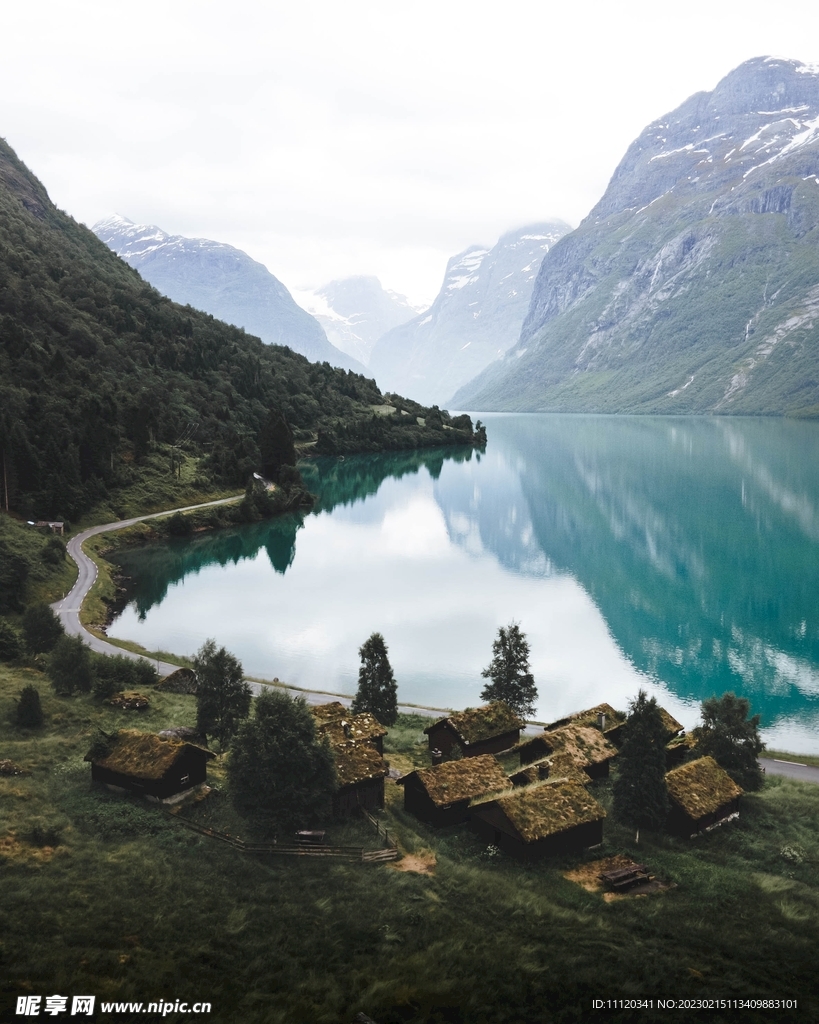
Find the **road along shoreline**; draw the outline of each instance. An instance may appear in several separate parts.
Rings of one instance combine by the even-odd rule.
[[[109,656],[119,655],[134,660],[145,660],[154,665],[161,677],[177,670],[179,666],[160,659],[121,648],[97,636],[84,626],[80,618],[82,604],[96,581],[98,572],[97,564],[83,549],[83,544],[89,539],[100,534],[121,530],[142,522],[172,515],[241,501],[243,494],[112,522],[88,528],[71,538],[67,545],[68,554],[78,567],[78,577],[70,592],[61,599],[50,605],[60,620],[67,634],[78,636],[95,652]],[[330,692],[292,688],[283,683],[256,679],[247,679],[248,684],[255,696],[267,689],[283,689],[292,696],[300,696],[313,705],[337,700],[348,706],[353,697]],[[445,715],[449,709],[410,705],[399,705],[399,712],[433,717]]]

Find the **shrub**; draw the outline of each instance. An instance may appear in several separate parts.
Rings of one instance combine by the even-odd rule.
[[[89,692],[93,682],[91,656],[89,650],[78,636],[62,636],[54,647],[48,662],[48,675],[56,692],[61,695],[70,695],[78,691]]]
[[[16,707],[16,722],[19,727],[26,728],[34,728],[42,726],[44,719],[39,692],[33,685],[29,684],[21,691]]]
[[[38,602],[28,607],[23,616],[22,625],[26,646],[31,654],[51,652],[64,633],[62,624],[49,605],[43,602]]]
[[[59,565],[66,559],[66,546],[60,537],[56,536],[51,536],[46,542],[40,552],[40,556],[47,564],[55,566]]]
[[[0,660],[5,661],[13,661],[19,658],[23,655],[24,651],[23,639],[19,631],[12,623],[5,619],[0,619]]]

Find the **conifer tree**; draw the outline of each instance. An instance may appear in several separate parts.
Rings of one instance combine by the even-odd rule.
[[[662,827],[668,814],[669,806],[665,777],[666,767],[666,730],[655,698],[648,698],[645,691],[640,690],[636,699],[630,703],[630,711],[625,728],[625,738],[616,761],[617,773],[613,785],[614,810],[617,817],[627,824],[656,830]]]
[[[702,702],[701,711],[703,724],[693,731],[697,741],[696,752],[700,756],[711,755],[739,786],[747,790],[756,790],[762,787],[763,777],[758,758],[764,747],[758,731],[760,718],[758,714],[748,718],[750,707],[749,700],[737,696],[732,692],[727,692],[721,698],[713,697]]]
[[[382,634],[376,632],[372,634],[359,650],[361,661],[358,690],[351,706],[353,713],[371,712],[382,725],[389,726],[394,724],[398,715],[397,696],[397,686],[389,660],[387,648]]]
[[[217,649],[215,640],[209,638],[202,646],[194,659],[194,669],[197,680],[197,727],[199,731],[217,738],[221,748],[225,747],[238,728],[240,721],[248,716],[251,704],[251,689],[244,680],[242,664],[223,647]]]
[[[489,666],[482,672],[482,677],[492,679],[481,692],[481,699],[487,701],[502,701],[523,718],[530,717],[534,714],[537,690],[529,665],[529,645],[517,622],[512,621],[507,627],[499,627],[497,637],[492,646],[493,656]]]

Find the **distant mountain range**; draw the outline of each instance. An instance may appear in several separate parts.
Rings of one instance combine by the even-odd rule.
[[[522,323],[528,310],[534,283],[542,258],[560,238],[572,229],[562,221],[550,221],[529,226],[504,234],[492,248],[473,246],[449,260],[441,290],[430,308],[384,334],[372,350],[369,366],[383,390],[405,392],[425,404],[446,405],[455,391],[518,341]]]
[[[270,344],[285,345],[314,362],[327,361],[334,366],[364,373],[364,365],[329,343],[321,324],[295,303],[286,287],[262,265],[240,250],[221,242],[169,234],[154,225],[138,225],[123,217],[116,215],[99,222],[92,229],[99,238],[163,294],[175,301],[212,314],[219,319],[243,328]]]
[[[422,307],[412,306],[404,295],[384,289],[376,276],[355,276],[332,281],[313,292],[295,292],[294,297],[299,304],[319,321],[331,343],[362,363],[367,364],[374,346],[380,337],[390,329],[404,323],[421,312]]]
[[[819,66],[767,57],[749,60],[727,75],[712,92],[696,93],[673,112],[650,124],[627,150],[604,195],[579,228],[562,239],[544,256],[518,343],[457,393],[452,406],[471,409],[689,413],[699,412],[819,415]]]

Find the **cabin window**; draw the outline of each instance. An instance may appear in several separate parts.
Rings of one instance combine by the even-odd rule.
[[[183,785],[188,783],[190,778],[189,774],[186,774],[180,778],[180,784]]]

